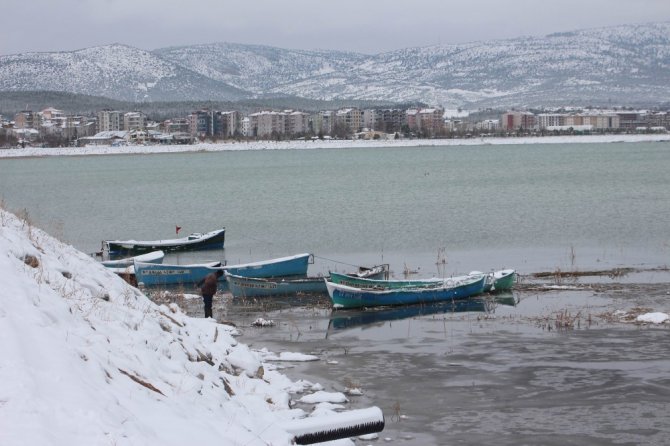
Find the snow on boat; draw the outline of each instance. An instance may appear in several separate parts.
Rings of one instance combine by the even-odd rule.
[[[160,264],[164,261],[165,254],[162,250],[158,250],[136,256],[128,257],[120,259],[114,260],[105,260],[100,262],[106,267],[117,269],[121,268],[122,269],[132,267],[135,261],[150,263]]]

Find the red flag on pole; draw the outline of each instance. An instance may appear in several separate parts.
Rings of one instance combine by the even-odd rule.
[[[178,235],[179,232],[182,228],[183,227],[177,226],[176,227],[176,234]]]

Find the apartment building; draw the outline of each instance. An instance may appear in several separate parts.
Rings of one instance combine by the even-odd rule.
[[[289,135],[299,135],[307,133],[310,129],[309,124],[309,115],[306,113],[298,111],[292,111],[287,114],[286,119],[286,127],[285,132]]]
[[[363,111],[363,126],[368,129],[385,132],[387,133],[400,132],[402,127],[406,121],[406,114],[404,109],[367,109]]]
[[[266,138],[275,135],[281,135],[285,133],[286,123],[286,114],[282,112],[270,111],[262,111],[249,114],[252,136],[262,137]]]
[[[129,112],[123,114],[123,129],[127,130],[144,129],[146,128],[146,116],[141,112]]]
[[[41,117],[39,113],[29,110],[25,110],[16,114],[14,118],[14,127],[20,129],[35,129],[39,128],[41,121]]]
[[[311,123],[312,131],[316,134],[328,135],[332,133],[334,129],[336,120],[336,115],[334,111],[321,111],[311,117]]]
[[[421,132],[426,132],[430,134],[438,134],[445,130],[444,119],[444,110],[440,108],[429,108],[425,109],[420,109],[417,116],[417,124]]]
[[[534,114],[529,112],[511,111],[503,114],[501,120],[503,130],[513,131],[514,130],[529,130],[535,128],[536,124],[536,118]]]
[[[559,127],[566,126],[566,114],[537,114],[536,117],[536,124],[537,128],[542,129],[546,129],[550,127]]]
[[[123,112],[106,109],[100,111],[97,113],[98,123],[98,127],[97,131],[100,132],[119,131],[123,130]]]
[[[336,112],[336,124],[342,126],[349,131],[353,133],[359,132],[363,127],[363,114],[360,109],[354,108],[349,108],[345,109],[341,109]]]
[[[215,134],[225,137],[231,137],[235,135],[239,130],[239,112],[235,111],[226,111],[222,112],[218,112],[215,121]]]

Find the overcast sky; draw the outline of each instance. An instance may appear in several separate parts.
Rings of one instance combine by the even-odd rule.
[[[267,45],[297,49],[322,49],[356,51],[370,54],[408,47],[549,34],[555,32],[623,24],[670,21],[670,0],[562,0],[555,2],[539,0],[237,0],[3,0],[0,10],[0,55],[34,51],[66,51],[113,43],[121,43],[148,50],[164,47],[217,42],[230,42]]]

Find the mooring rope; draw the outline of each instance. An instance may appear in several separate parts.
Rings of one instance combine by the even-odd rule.
[[[315,255],[316,254],[312,254],[314,258],[319,258],[319,259],[328,261],[340,264],[354,267],[359,268],[362,266],[358,265],[357,265],[332,259],[327,258]]]

